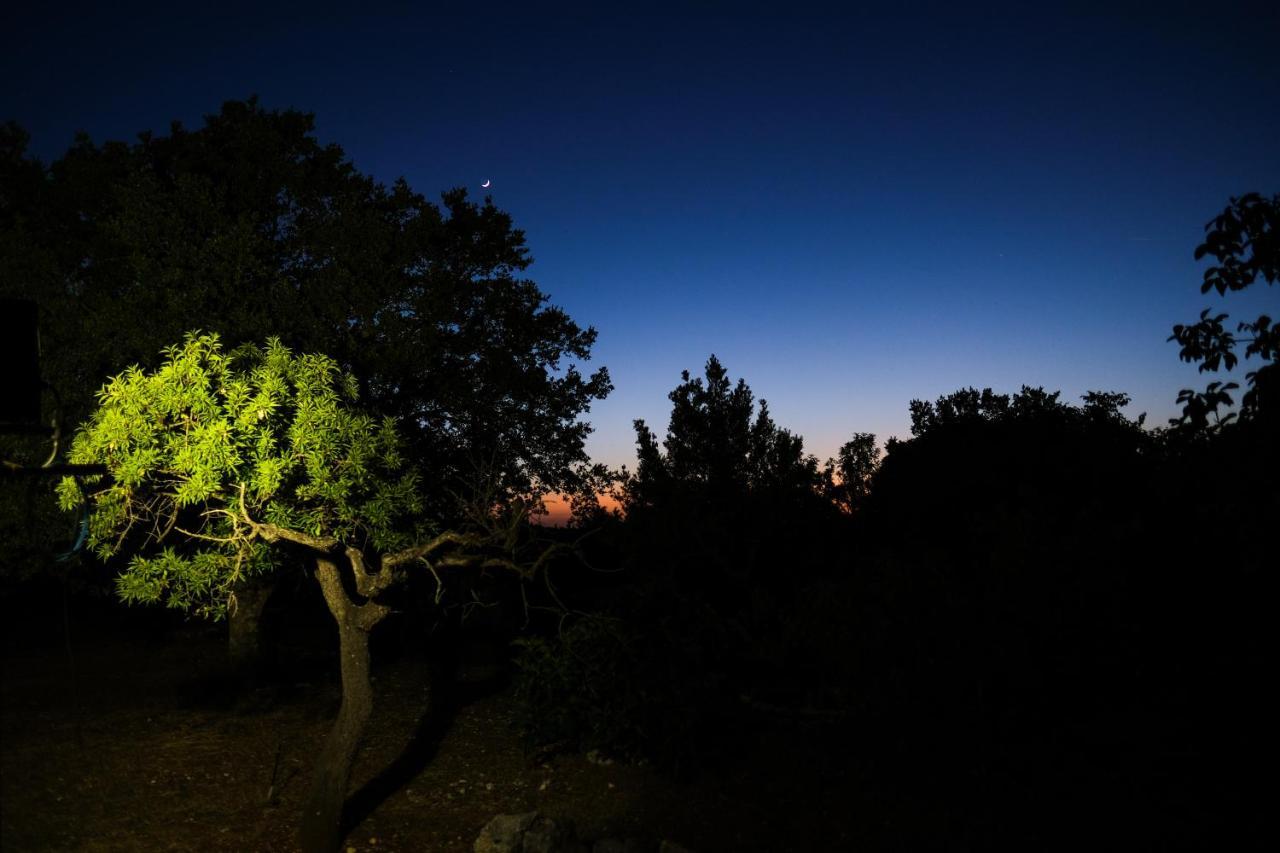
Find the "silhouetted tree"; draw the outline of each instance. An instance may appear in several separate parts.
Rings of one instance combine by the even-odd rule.
[[[715,753],[718,727],[710,724],[746,690],[774,675],[772,641],[785,606],[815,577],[832,567],[833,525],[840,516],[827,495],[827,482],[814,457],[805,453],[802,438],[778,426],[744,381],[733,382],[719,360],[711,355],[701,378],[684,371],[669,397],[672,407],[665,438],[660,441],[642,420],[635,421],[639,462],[636,472],[622,480],[623,517],[599,528],[592,545],[614,571],[583,583],[596,593],[584,606],[594,613],[557,626],[550,636],[525,642],[517,663],[518,716],[527,736],[626,753],[642,753],[668,766],[685,766]]]
[[[788,490],[807,495],[816,493],[822,481],[815,458],[804,453],[802,438],[776,425],[764,400],[757,409],[752,392],[741,378],[735,386],[714,354],[708,359],[704,378],[693,378],[684,370],[681,383],[668,395],[673,407],[662,447],[643,420],[636,420],[638,470],[627,486],[628,509],[639,510],[674,496],[677,492],[687,496],[695,494],[712,503],[721,498],[732,500],[740,496]]]
[[[1240,338],[1225,328],[1226,313],[1211,314],[1212,308],[1202,310],[1199,321],[1191,325],[1176,324],[1169,339],[1180,344],[1179,358],[1187,362],[1199,362],[1200,372],[1231,371],[1238,362],[1237,345],[1244,342],[1244,358],[1258,356],[1262,365],[1245,375],[1248,388],[1242,398],[1238,413],[1221,414],[1221,410],[1233,404],[1231,392],[1239,387],[1236,382],[1211,382],[1203,393],[1184,388],[1177,400],[1183,407],[1183,416],[1170,422],[1202,431],[1210,426],[1210,416],[1214,425],[1225,424],[1238,416],[1242,421],[1273,417],[1279,395],[1275,358],[1280,348],[1280,329],[1266,313],[1251,322],[1241,321],[1236,330],[1251,336]],[[1204,271],[1201,294],[1216,290],[1220,296],[1244,289],[1261,277],[1270,286],[1280,277],[1280,194],[1269,199],[1254,192],[1230,200],[1229,207],[1206,225],[1207,238],[1195,251],[1196,261],[1210,254],[1217,263]]]
[[[1129,715],[1155,714],[1162,701],[1184,713],[1163,679],[1168,670],[1134,673],[1151,663],[1173,601],[1183,605],[1176,575],[1159,563],[1170,491],[1161,487],[1165,463],[1158,438],[1120,411],[1130,400],[1120,393],[1090,392],[1078,407],[1041,388],[1024,387],[1012,396],[969,387],[931,401],[911,401],[912,438],[890,442],[864,505],[861,550],[845,594],[854,635],[849,689],[877,737],[859,743],[911,777],[926,772],[966,809],[982,810],[992,799],[1021,803],[1019,792],[998,787],[1000,774],[1036,779],[1042,761],[1116,761],[1094,748],[1105,733],[1148,748],[1155,733],[1125,729]],[[970,801],[966,796],[986,785],[986,793]]]
[[[879,466],[881,453],[873,433],[854,433],[853,437],[839,448],[837,456],[827,462],[824,471],[824,479],[828,485],[828,492],[832,501],[845,513],[853,513],[863,504],[869,494],[871,480]]]
[[[1026,386],[1012,396],[969,387],[930,401],[913,400],[910,404],[912,440],[889,442],[887,456],[874,475],[870,498],[880,536],[894,536],[948,547],[954,555],[967,551],[966,542],[982,551],[990,538],[1011,534],[1003,514],[1025,515],[1057,524],[1097,498],[1088,485],[1098,488],[1132,466],[1153,441],[1142,429],[1145,415],[1131,421],[1119,410],[1130,401],[1121,393],[1089,392],[1080,408],[1061,402],[1060,393]],[[1054,515],[1047,507],[1060,507],[1067,515]]]
[[[734,695],[772,678],[780,659],[774,638],[789,603],[835,567],[837,509],[828,497],[830,483],[813,456],[805,453],[802,438],[775,424],[764,400],[756,407],[753,393],[743,379],[733,383],[718,358],[710,356],[702,379],[683,371],[680,384],[670,393],[671,417],[661,448],[644,421],[636,421],[639,468],[624,490],[629,566],[646,584],[661,591],[650,618],[674,635],[686,631],[703,658],[703,674],[692,677]],[[674,614],[663,618],[663,606]]]
[[[669,395],[673,411],[662,447],[643,420],[636,420],[638,469],[625,486],[625,512],[637,530],[653,526],[662,556],[653,555],[683,582],[749,586],[749,579],[762,580],[760,573],[773,570],[766,548],[767,531],[821,512],[824,481],[815,458],[804,453],[802,438],[774,424],[764,400],[757,410],[751,390],[741,378],[735,386],[714,354],[705,365],[705,380],[683,372],[681,383]],[[801,530],[792,530],[791,535],[803,542]],[[806,568],[788,560],[792,571]]]

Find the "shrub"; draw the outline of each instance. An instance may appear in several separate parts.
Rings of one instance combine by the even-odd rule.
[[[675,768],[697,760],[705,722],[713,715],[724,684],[725,643],[714,619],[679,605],[656,611],[643,607],[622,617],[594,614],[577,617],[550,636],[517,639],[515,690],[516,700],[515,725],[528,746],[559,744],[579,750],[596,750],[625,760],[646,759]]]

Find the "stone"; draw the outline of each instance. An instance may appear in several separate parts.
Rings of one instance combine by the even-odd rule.
[[[683,846],[668,840],[661,840],[659,847],[659,853],[694,853]]]
[[[572,823],[566,820],[557,821],[546,817],[539,817],[525,830],[523,842],[523,853],[570,853],[583,847],[577,840]]]
[[[633,837],[625,838],[604,838],[596,840],[590,853],[652,853],[653,848],[651,844],[645,844],[641,839]]]
[[[567,820],[556,820],[542,816],[537,811],[521,814],[498,815],[485,825],[473,846],[474,853],[590,853],[588,846],[577,839],[573,824]]]
[[[536,811],[527,813],[498,815],[489,821],[481,831],[473,846],[474,853],[522,853],[524,846],[524,837],[526,832],[539,816]]]

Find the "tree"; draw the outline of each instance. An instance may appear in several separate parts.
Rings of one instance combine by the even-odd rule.
[[[1200,431],[1209,428],[1211,415],[1215,424],[1225,424],[1238,417],[1242,422],[1274,417],[1280,390],[1275,361],[1280,348],[1280,329],[1269,315],[1261,314],[1254,322],[1241,321],[1235,332],[1252,335],[1241,339],[1225,328],[1226,313],[1211,314],[1212,308],[1202,310],[1199,321],[1191,325],[1176,324],[1169,339],[1180,344],[1179,359],[1190,363],[1199,362],[1199,372],[1231,371],[1238,363],[1237,344],[1245,343],[1244,358],[1258,356],[1263,364],[1246,375],[1247,392],[1243,395],[1238,413],[1221,414],[1221,410],[1233,404],[1232,393],[1239,383],[1214,381],[1202,392],[1183,388],[1177,400],[1183,407],[1183,416],[1170,422]],[[1218,262],[1204,271],[1201,294],[1214,290],[1220,295],[1246,288],[1261,277],[1271,286],[1280,276],[1280,193],[1268,199],[1254,192],[1231,200],[1227,208],[1205,226],[1206,240],[1194,250],[1196,261],[1210,255]]]
[[[32,238],[42,230],[39,202],[46,177],[41,165],[25,157],[29,136],[12,121],[0,125],[0,295],[7,310],[10,297],[28,296],[23,286],[49,277],[55,265],[52,254]],[[48,575],[51,558],[69,546],[73,532],[38,479],[0,477],[0,581],[24,583],[40,575]],[[0,435],[0,456],[5,462],[27,467],[38,466],[50,458],[50,446],[45,435]],[[53,416],[51,399],[40,416],[46,426]],[[6,365],[10,371],[21,370],[19,365]],[[23,352],[19,356],[25,360],[35,353]]]
[[[1130,420],[1119,410],[1130,402],[1126,394],[1114,392],[1088,392],[1081,407],[1062,402],[1060,392],[1025,386],[1011,396],[967,387],[932,401],[913,400],[910,404],[912,439],[888,442],[886,457],[876,470],[865,506],[872,539],[891,544],[908,542],[926,549],[933,548],[956,565],[978,562],[994,543],[1006,543],[1010,553],[1042,546],[1064,536],[1063,524],[1124,487],[1128,471],[1136,482],[1150,460],[1153,438],[1141,428],[1146,416]]]
[[[166,348],[163,362],[151,373],[135,366],[112,379],[98,394],[99,406],[76,434],[70,454],[72,462],[106,464],[110,475],[86,480],[90,507],[89,546],[102,560],[126,559],[116,579],[118,595],[127,602],[154,602],[217,619],[234,610],[240,581],[271,572],[278,553],[288,550],[307,558],[338,628],[343,699],[334,727],[318,756],[313,785],[302,823],[301,841],[307,851],[334,850],[340,841],[339,821],[351,769],[372,707],[367,636],[390,610],[381,598],[417,565],[432,573],[458,566],[517,568],[507,552],[487,550],[479,533],[437,529],[422,518],[421,479],[404,459],[402,442],[392,418],[376,419],[356,409],[357,381],[329,357],[317,354],[295,355],[278,340],[225,353],[216,335],[191,333],[182,345]],[[57,487],[62,507],[74,510],[82,500],[82,485],[68,477]]]
[[[753,393],[742,378],[735,384],[714,354],[706,362],[705,379],[682,371],[681,382],[669,395],[673,408],[662,448],[646,423],[637,419],[638,470],[624,485],[624,508],[637,572],[659,576],[703,607],[709,607],[740,631],[752,631],[774,620],[779,603],[828,567],[833,507],[826,495],[828,484],[814,457],[804,452],[803,439],[774,423],[765,400],[756,407]]]
[[[803,439],[775,425],[764,400],[756,412],[753,393],[741,378],[735,387],[718,359],[713,354],[706,363],[705,378],[691,378],[688,371],[682,371],[682,382],[668,395],[673,407],[662,451],[655,437],[643,420],[635,421],[638,450],[638,469],[628,488],[631,509],[660,500],[672,489],[701,493],[705,499],[730,499],[743,495],[781,489],[814,490],[820,481],[816,459],[803,453]]]
[[[725,727],[717,724],[727,707],[775,676],[779,659],[778,626],[788,600],[802,595],[804,584],[833,563],[830,522],[837,518],[816,458],[805,453],[802,438],[779,426],[743,380],[735,382],[713,354],[700,378],[685,371],[669,396],[672,406],[666,437],[661,442],[641,419],[635,422],[639,461],[635,475],[622,474],[621,501],[625,514],[621,522],[594,529],[611,571],[582,585],[588,614],[557,627],[554,637],[522,643],[516,694],[519,718],[528,736],[564,740],[623,754],[641,753],[666,766],[687,766],[712,752]]]
[[[883,730],[902,732],[925,753],[953,749],[960,767],[982,766],[992,755],[991,731],[1019,738],[1056,730],[1056,720],[1073,716],[1081,697],[1107,694],[1131,643],[1130,595],[1156,596],[1163,574],[1148,574],[1147,520],[1160,517],[1158,479],[1161,455],[1154,437],[1120,411],[1130,400],[1119,392],[1089,392],[1079,406],[1062,401],[1060,392],[1025,386],[1011,395],[970,388],[910,404],[912,438],[890,442],[862,510],[864,536],[846,595],[852,610],[842,617],[859,625],[849,689]]]
[[[824,482],[815,457],[804,453],[803,438],[775,425],[764,400],[757,409],[753,393],[742,378],[734,384],[714,354],[706,362],[705,379],[682,372],[680,384],[668,395],[673,407],[662,448],[643,420],[636,420],[638,471],[624,483],[624,508],[648,571],[663,565],[677,583],[733,612],[745,604],[780,554],[781,542],[775,531],[788,528],[786,561],[798,570],[807,562],[799,553],[818,537],[804,535],[806,528],[821,522],[827,503],[822,494]]]
[[[518,276],[531,264],[523,233],[488,199],[478,205],[461,189],[446,192],[435,205],[400,180],[386,186],[359,172],[338,145],[320,145],[309,113],[268,110],[253,99],[227,102],[197,130],[174,123],[167,134],[142,133],[136,141],[96,144],[84,135],[48,168],[26,155],[26,135],[13,125],[0,132],[0,164],[5,182],[0,211],[0,292],[34,296],[40,302],[47,377],[63,396],[65,422],[76,424],[93,409],[96,383],[134,363],[153,367],[157,352],[193,327],[215,332],[229,348],[274,336],[297,352],[323,352],[360,379],[363,403],[373,412],[399,419],[406,461],[432,486],[423,510],[445,526],[460,523],[473,506],[482,514],[498,504],[581,486],[588,473],[584,442],[591,428],[579,417],[612,388],[605,368],[584,375],[575,363],[588,360],[597,333],[580,327],[531,281]],[[245,583],[231,619],[234,652],[254,647],[256,618],[269,590]]]
[[[854,433],[851,439],[840,447],[836,457],[827,461],[823,476],[831,499],[842,512],[850,514],[858,510],[868,497],[872,480],[880,462],[881,452],[876,443],[876,435],[869,433]]]
[[[471,491],[480,470],[484,489],[505,496],[558,489],[574,482],[589,427],[577,417],[612,388],[604,368],[584,376],[572,362],[589,359],[596,332],[578,326],[531,281],[517,277],[531,264],[523,233],[489,200],[476,205],[461,188],[445,192],[436,206],[399,179],[388,187],[357,171],[340,147],[317,142],[311,113],[268,110],[252,99],[228,102],[194,132],[175,122],[166,136],[143,132],[136,143],[95,144],[84,135],[48,169],[25,156],[25,135],[11,127],[0,140],[8,172],[15,174],[15,210],[21,211],[23,245],[7,250],[5,288],[36,295],[44,309],[46,348],[53,377],[88,410],[97,380],[136,362],[147,366],[161,348],[195,326],[217,332],[229,347],[274,336],[299,351],[324,352],[360,377],[367,404],[398,418],[424,475],[449,481],[440,494]]]

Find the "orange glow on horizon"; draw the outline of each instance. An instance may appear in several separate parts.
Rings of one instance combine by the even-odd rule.
[[[553,493],[544,498],[544,506],[547,511],[545,515],[533,516],[533,523],[541,525],[561,527],[566,526],[571,516],[571,506],[567,496],[557,493]],[[616,498],[607,493],[600,493],[597,498],[603,508],[609,511],[621,510],[620,504]]]

